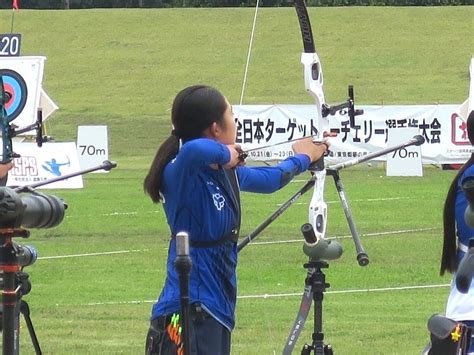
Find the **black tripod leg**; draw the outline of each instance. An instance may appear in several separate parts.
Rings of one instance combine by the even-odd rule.
[[[2,343],[3,355],[15,355],[19,354],[19,335],[18,333],[19,329],[17,297],[18,296],[16,284],[15,272],[7,272],[3,271],[3,278],[2,305],[3,312],[2,319]]]
[[[28,303],[25,301],[21,300],[20,307],[20,311],[23,315],[30,335],[32,342],[34,348],[37,355],[41,355],[42,353],[33,325],[31,319],[30,315],[30,311]]]
[[[323,307],[324,291],[331,286],[326,282],[325,275],[320,268],[316,268],[315,272],[312,276],[313,290],[314,312],[314,331],[312,335],[312,346],[315,355],[326,355],[325,349],[323,327],[322,321],[323,319]]]

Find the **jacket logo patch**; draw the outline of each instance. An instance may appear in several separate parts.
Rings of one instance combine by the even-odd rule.
[[[214,204],[219,212],[220,211],[221,211],[225,204],[225,199],[223,195],[219,193],[215,193],[211,196],[213,197]]]

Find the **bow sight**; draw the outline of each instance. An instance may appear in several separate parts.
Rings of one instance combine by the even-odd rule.
[[[0,187],[0,286],[2,290],[1,313],[1,329],[3,333],[3,355],[19,354],[19,313],[23,314],[31,337],[36,354],[42,354],[29,314],[29,305],[21,299],[23,295],[27,294],[31,288],[27,273],[23,272],[23,268],[34,263],[37,257],[36,250],[29,246],[22,246],[14,242],[12,238],[16,237],[29,238],[29,231],[24,228],[51,228],[61,224],[68,204],[56,196],[37,193],[34,188],[97,170],[104,170],[108,171],[117,166],[116,162],[104,161],[101,165],[74,173],[31,185],[14,188]]]

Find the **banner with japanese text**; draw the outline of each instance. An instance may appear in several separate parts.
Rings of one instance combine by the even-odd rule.
[[[338,163],[375,152],[386,147],[389,135],[397,134],[397,130],[408,127],[418,129],[419,134],[425,138],[425,142],[421,147],[422,160],[424,164],[449,164],[464,163],[470,156],[472,148],[468,140],[465,120],[457,113],[460,105],[395,105],[391,106],[357,105],[356,109],[364,109],[364,114],[356,117],[354,127],[350,127],[347,111],[341,111],[332,116],[328,116],[330,130],[337,133],[337,137],[331,139],[330,155],[325,159],[329,165]],[[316,134],[316,114],[314,105],[235,105],[233,109],[237,125],[237,143],[241,144],[244,151],[260,147],[266,148],[249,152],[249,159],[256,161],[282,160],[293,155],[290,143],[267,147],[279,143]],[[384,155],[377,160],[386,160]]]

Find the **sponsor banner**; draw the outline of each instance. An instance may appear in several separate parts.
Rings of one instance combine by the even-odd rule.
[[[372,153],[387,147],[389,136],[400,134],[401,129],[410,128],[425,138],[425,142],[421,147],[421,156],[423,164],[445,164],[464,163],[470,156],[472,148],[468,140],[465,121],[459,114],[459,105],[423,105],[363,106],[357,105],[356,109],[364,109],[364,115],[356,116],[355,127],[350,127],[349,118],[345,110],[328,117],[330,130],[338,133],[337,137],[328,139],[331,143],[330,154],[326,160],[329,166]],[[316,134],[316,113],[314,105],[236,105],[233,110],[236,116],[237,128],[237,142],[246,150],[262,147]],[[291,142],[249,152],[249,159],[256,161],[282,160],[292,155]],[[376,160],[386,160],[383,156]]]
[[[65,143],[44,143],[40,149],[35,143],[16,143],[14,147],[16,153],[20,154],[20,157],[14,159],[14,168],[9,172],[7,186],[21,186],[33,184],[62,176],[76,172],[80,170],[79,162],[75,143],[71,142]],[[82,175],[39,187],[46,189],[82,188],[83,184]]]

